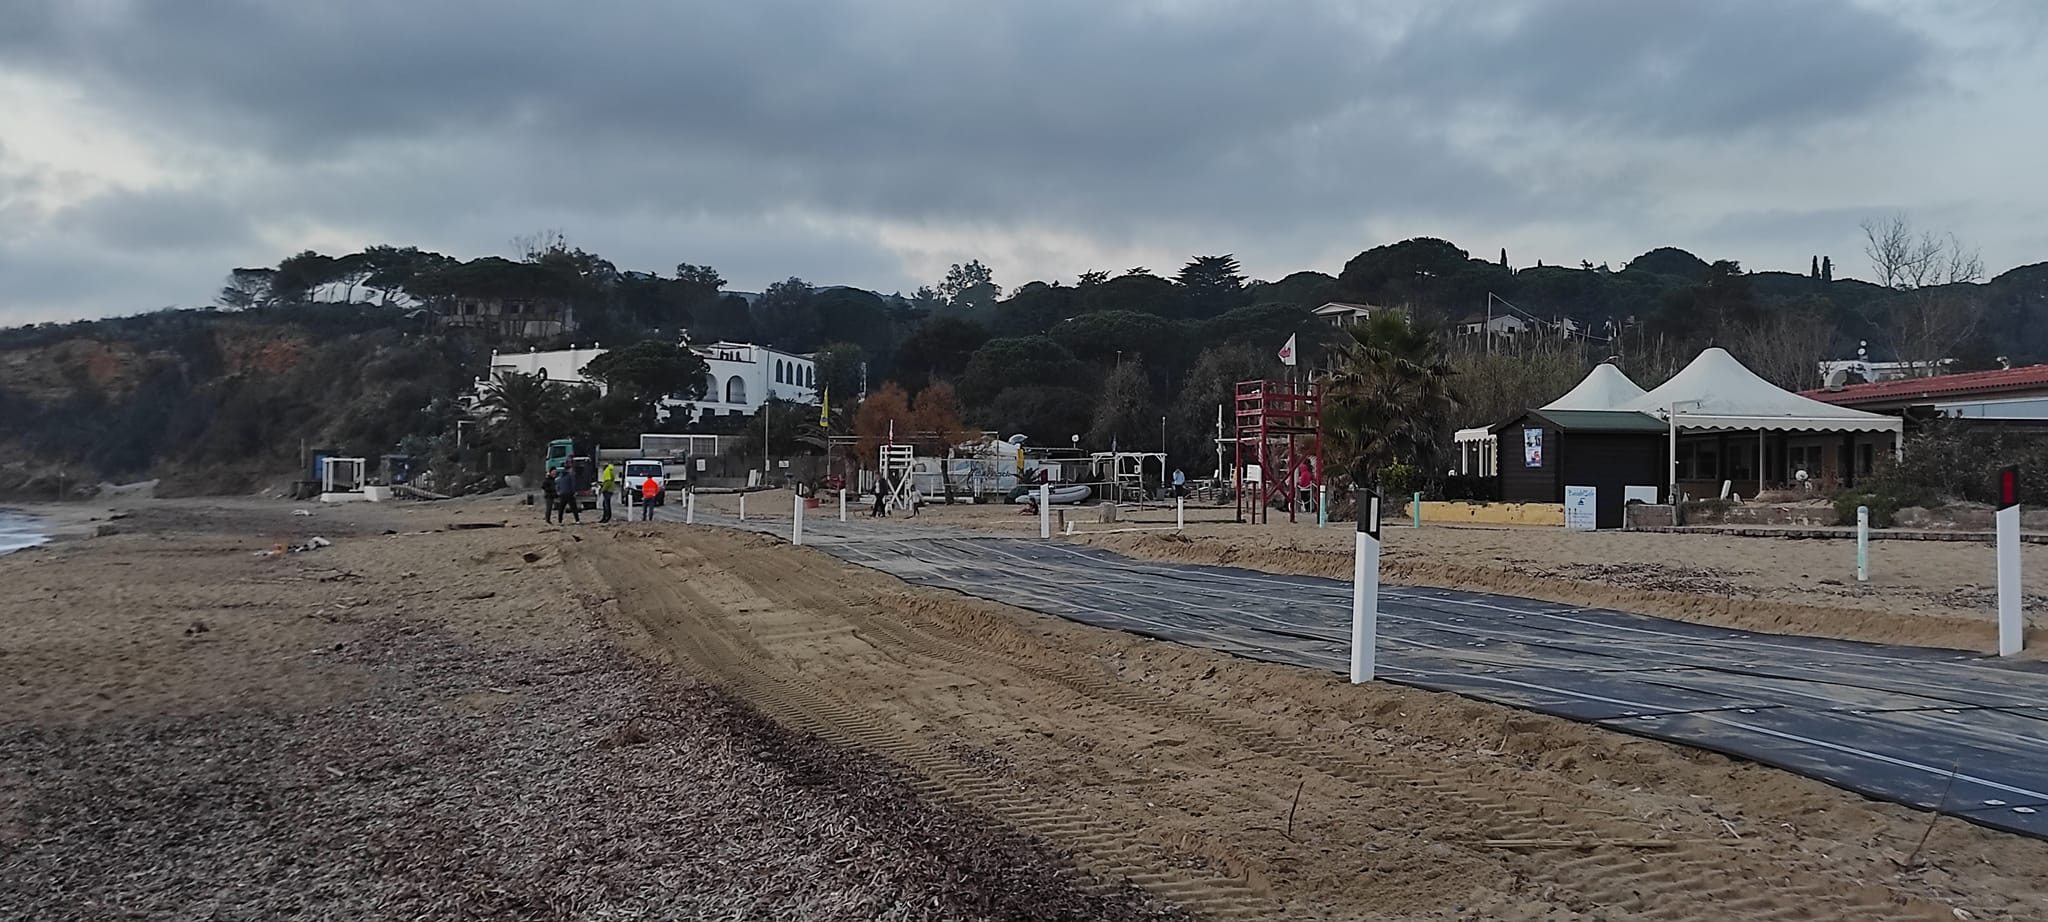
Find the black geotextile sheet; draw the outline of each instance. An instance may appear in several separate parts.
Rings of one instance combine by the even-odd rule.
[[[1392,682],[1462,695],[1751,759],[1885,800],[1952,813],[1988,826],[2048,839],[2048,664],[2010,661],[1956,651],[1763,634],[1482,593],[1386,586],[1380,596],[1378,676]],[[1222,567],[1144,562],[1076,544],[822,520],[807,523],[807,541],[826,553],[923,585],[940,587],[1085,623],[1262,660],[1349,672],[1350,583]],[[788,520],[744,525],[787,537]]]

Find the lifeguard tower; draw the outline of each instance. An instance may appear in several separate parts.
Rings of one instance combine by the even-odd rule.
[[[881,445],[878,454],[878,467],[882,480],[877,485],[877,490],[884,493],[884,509],[891,512],[909,508],[915,462],[914,446],[892,443]]]
[[[1301,484],[1297,473],[1306,467],[1318,481],[1322,475],[1321,434],[1321,392],[1316,384],[1262,379],[1237,383],[1235,392],[1234,477],[1238,520],[1259,523],[1265,522],[1275,498],[1283,501],[1290,523],[1304,507],[1298,491],[1308,485]]]

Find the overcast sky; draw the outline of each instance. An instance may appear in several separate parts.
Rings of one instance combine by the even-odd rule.
[[[208,302],[231,266],[268,265],[304,248],[339,253],[382,242],[470,257],[509,251],[512,237],[552,228],[626,268],[669,272],[678,261],[712,264],[742,290],[785,277],[906,292],[970,257],[989,263],[1003,286],[1143,265],[1167,275],[1193,254],[1234,252],[1257,278],[1312,268],[1334,273],[1361,249],[1414,235],[1443,236],[1489,259],[1505,246],[1516,265],[1621,261],[1667,244],[1758,269],[1805,271],[1811,254],[1830,254],[1845,275],[1865,272],[1858,222],[1901,210],[1980,249],[1992,273],[2047,258],[2048,4],[2035,0],[1471,0],[813,0],[348,0],[0,0],[0,324],[94,316]]]

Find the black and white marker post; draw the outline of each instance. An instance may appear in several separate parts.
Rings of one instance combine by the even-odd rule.
[[[1374,677],[1376,648],[1376,630],[1379,590],[1379,566],[1381,553],[1380,508],[1381,497],[1371,490],[1356,491],[1358,515],[1354,577],[1351,673],[1351,681],[1355,684],[1371,681]]]
[[[2018,468],[2010,466],[1999,471],[1998,489],[1999,503],[1995,514],[1998,597],[1998,651],[2001,656],[2017,655],[2022,649],[2024,628],[2022,616],[2018,493],[2019,489]]]

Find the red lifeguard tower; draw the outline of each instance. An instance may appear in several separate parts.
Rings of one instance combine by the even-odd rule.
[[[1322,478],[1321,427],[1321,392],[1317,384],[1263,379],[1237,383],[1235,392],[1234,477],[1238,519],[1242,522],[1249,507],[1252,523],[1264,523],[1275,498],[1284,499],[1290,523],[1302,505],[1297,490],[1312,487]],[[1310,463],[1314,483],[1302,484],[1298,473]],[[1258,481],[1247,482],[1247,465],[1257,465]]]

